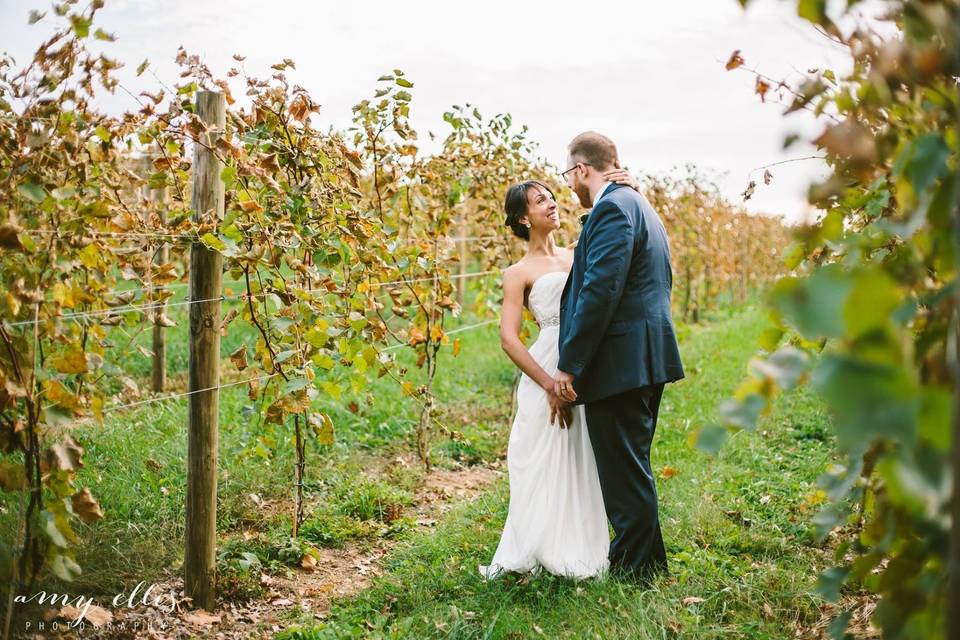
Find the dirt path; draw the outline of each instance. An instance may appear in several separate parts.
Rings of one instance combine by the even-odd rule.
[[[174,594],[178,601],[176,610],[170,614],[170,599],[165,595],[159,606],[140,605],[134,608],[119,608],[112,611],[97,608],[87,612],[86,620],[98,623],[95,628],[90,624],[76,633],[76,637],[109,640],[124,638],[146,638],[157,640],[204,637],[220,640],[270,636],[289,626],[291,617],[324,619],[334,599],[352,596],[369,587],[375,577],[381,573],[383,559],[399,542],[382,538],[370,543],[348,543],[343,549],[320,549],[320,560],[311,568],[293,569],[293,578],[262,573],[260,579],[265,592],[263,597],[243,604],[223,603],[212,613],[186,608],[183,596],[183,583],[180,577],[156,584],[153,593]],[[414,504],[403,514],[413,518],[418,528],[424,530],[434,526],[442,515],[457,504],[473,499],[503,472],[498,465],[484,466],[479,465],[452,470],[436,469],[424,476],[416,492]],[[48,630],[56,620],[62,630],[65,621],[76,615],[76,610],[68,607],[58,611],[50,610],[47,623]],[[48,634],[27,637],[71,637],[71,634]],[[298,605],[305,615],[293,616],[289,615]]]

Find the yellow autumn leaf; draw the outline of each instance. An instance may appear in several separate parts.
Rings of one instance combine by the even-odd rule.
[[[94,269],[99,265],[101,258],[97,244],[89,244],[82,250],[78,254],[80,260],[83,265],[90,269]]]
[[[59,381],[55,379],[49,379],[44,382],[45,387],[46,397],[51,403],[69,409],[77,409],[79,406],[79,401],[77,397]]]
[[[310,415],[309,420],[312,427],[316,435],[318,444],[325,445],[332,445],[334,441],[334,433],[332,419],[325,413],[315,413]]]
[[[342,394],[342,390],[338,384],[326,381],[321,383],[321,386],[326,393],[334,398],[334,399],[339,400]]]
[[[93,395],[90,399],[91,408],[97,421],[102,424],[104,420],[103,413],[104,401],[102,396],[98,395]]]
[[[73,348],[63,353],[52,361],[52,365],[59,373],[70,374],[85,373],[88,369],[86,354],[80,349]]]
[[[54,301],[64,307],[70,308],[74,308],[75,304],[73,296],[73,289],[63,283],[56,283],[52,289],[52,296]]]

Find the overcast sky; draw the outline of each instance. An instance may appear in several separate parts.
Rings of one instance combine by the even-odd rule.
[[[753,92],[754,76],[744,71],[726,72],[723,66],[733,49],[740,49],[748,64],[775,78],[796,79],[804,69],[828,66],[840,73],[849,68],[845,53],[794,15],[795,1],[755,0],[746,12],[733,0],[654,0],[594,3],[550,1],[431,2],[367,0],[361,3],[294,0],[107,0],[97,25],[119,37],[107,50],[128,65],[123,83],[135,92],[160,88],[150,73],[135,79],[133,70],[146,57],[159,78],[170,84],[178,79],[172,60],[179,45],[200,56],[221,75],[233,65],[232,53],[247,55],[246,70],[253,75],[269,75],[269,65],[289,56],[298,66],[291,79],[307,88],[321,105],[320,126],[349,127],[352,106],[375,91],[377,75],[401,67],[415,84],[412,121],[418,131],[448,132],[441,116],[451,105],[471,102],[487,115],[508,111],[541,145],[541,154],[556,165],[564,164],[566,143],[581,130],[596,129],[616,140],[623,163],[636,172],[664,172],[688,162],[721,173],[721,187],[730,198],[738,199],[756,167],[811,153],[801,145],[782,152],[783,136],[794,131],[813,138],[824,126],[801,114],[783,118],[781,105],[762,104]],[[806,186],[824,171],[818,160],[773,167],[774,182],[759,188],[747,206],[751,211],[781,214],[794,221],[804,215]],[[27,12],[48,9],[51,3],[39,0],[0,0],[0,47],[22,62],[53,29],[51,17],[28,27]],[[104,107],[113,112],[136,107],[129,95],[104,96]]]

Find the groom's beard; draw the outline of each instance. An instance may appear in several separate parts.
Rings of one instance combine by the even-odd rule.
[[[591,199],[588,187],[582,183],[578,183],[572,188],[577,196],[580,203],[584,208],[592,208],[592,199]]]

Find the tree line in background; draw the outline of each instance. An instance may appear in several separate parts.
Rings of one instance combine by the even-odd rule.
[[[332,438],[332,424],[322,405],[362,391],[373,377],[393,377],[418,408],[417,449],[428,466],[430,435],[438,430],[458,437],[437,420],[432,388],[442,349],[460,350],[449,331],[468,300],[475,317],[495,317],[500,301],[497,271],[522,255],[522,246],[504,228],[501,204],[508,185],[527,178],[547,179],[561,194],[566,241],[578,232],[572,201],[522,129],[515,128],[508,114],[486,119],[472,105],[454,107],[443,117],[451,128],[438,153],[424,154],[409,120],[412,84],[399,69],[380,77],[375,95],[354,107],[354,126],[345,132],[323,132],[312,123],[320,105],[287,77],[293,61],[276,63],[267,79],[247,74],[240,56],[225,78],[217,78],[196,55],[178,52],[179,82],[135,95],[116,78],[122,63],[88,47],[89,40],[114,40],[93,23],[102,1],[78,11],[73,0],[53,5],[58,28],[23,68],[7,57],[0,59],[0,487],[21,518],[16,540],[4,540],[2,575],[12,594],[27,591],[46,570],[67,581],[82,571],[74,560],[74,518],[92,522],[104,514],[90,488],[75,486],[75,471],[83,465],[83,447],[62,428],[86,416],[102,422],[110,411],[124,409],[136,384],[120,366],[132,343],[122,336],[145,322],[173,326],[168,310],[179,304],[190,311],[211,300],[174,300],[175,287],[188,279],[190,247],[200,245],[222,256],[223,277],[237,284],[216,298],[229,306],[218,327],[222,335],[241,322],[257,337],[229,355],[262,418],[297,442],[297,478],[302,480],[305,438]],[[650,178],[647,191],[674,237],[679,312],[695,321],[725,298],[739,301],[783,270],[774,250],[786,233],[776,220],[750,215],[721,198],[715,188],[692,173],[682,178]],[[219,162],[223,202],[199,212],[195,176],[199,148]],[[222,125],[206,122],[197,114],[197,96],[209,91],[222,93],[227,103]],[[101,91],[127,94],[135,108],[117,117],[99,111],[95,99]],[[419,373],[415,376],[398,362],[392,347],[410,348]],[[243,107],[235,101],[233,91],[244,92]],[[32,11],[31,24],[46,17]]]

